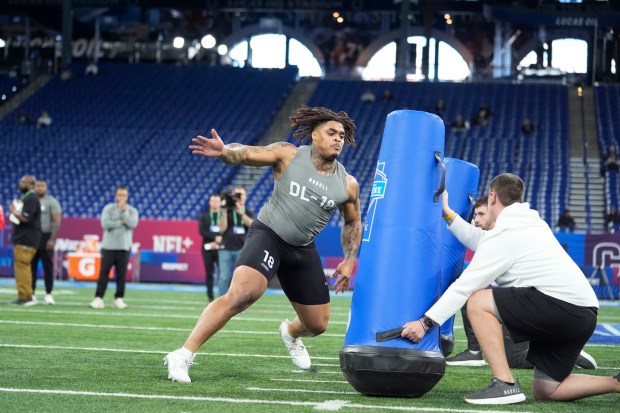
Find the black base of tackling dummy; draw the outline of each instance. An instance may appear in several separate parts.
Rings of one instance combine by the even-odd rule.
[[[340,353],[340,365],[343,373],[350,384],[359,392],[365,395],[372,396],[405,397],[420,397],[433,388],[443,376],[445,371],[445,359],[441,353],[427,351],[369,346],[344,346]]]

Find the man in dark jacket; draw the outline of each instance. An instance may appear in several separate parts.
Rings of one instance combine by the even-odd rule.
[[[207,293],[209,302],[214,301],[214,295],[213,290],[215,266],[218,262],[218,253],[222,240],[222,235],[220,227],[220,219],[222,214],[221,209],[221,198],[219,194],[210,195],[209,204],[209,209],[202,214],[199,221],[199,231],[203,239],[201,251],[205,268]]]
[[[32,298],[33,293],[32,284],[32,275],[31,263],[39,245],[41,234],[40,220],[41,210],[39,199],[34,192],[35,178],[31,175],[24,175],[19,182],[19,190],[22,195],[20,199],[15,200],[9,205],[10,218],[13,223],[14,265],[14,269],[18,298],[12,304],[30,306],[35,304]]]

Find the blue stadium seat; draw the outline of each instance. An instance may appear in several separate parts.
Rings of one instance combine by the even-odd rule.
[[[4,149],[0,155],[0,197],[7,202],[15,196],[16,184],[22,174],[31,173],[48,179],[51,192],[58,197],[68,216],[97,216],[107,202],[112,201],[116,185],[129,185],[131,201],[145,217],[176,219],[195,219],[207,205],[209,198],[200,192],[208,182],[210,192],[217,192],[232,176],[234,168],[224,168],[220,162],[194,157],[187,148],[194,136],[207,133],[214,126],[226,142],[253,143],[268,126],[296,79],[296,69],[266,70],[195,66],[182,67],[147,64],[108,64],[102,63],[99,76],[76,76],[68,81],[53,79],[20,107],[33,114],[47,109],[53,119],[52,127],[40,130],[32,126],[14,126],[11,115],[0,122],[0,146]]]

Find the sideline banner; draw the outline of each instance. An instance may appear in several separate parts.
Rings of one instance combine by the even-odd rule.
[[[205,283],[205,274],[201,256],[202,239],[199,233],[197,221],[175,221],[148,219],[141,219],[134,232],[132,254],[128,271],[128,282],[136,273],[134,268],[138,252],[142,264],[140,281],[194,283]],[[69,279],[69,272],[74,275],[77,270],[80,275],[72,278],[87,280],[96,280],[98,276],[97,261],[98,257],[82,253],[86,249],[85,236],[96,235],[101,239],[103,234],[100,220],[96,218],[82,218],[64,217],[55,247],[56,261],[63,263],[55,268],[56,278]],[[11,238],[12,226],[8,225],[0,237],[0,276],[13,277]]]
[[[146,219],[141,219],[133,234],[134,249],[147,250],[158,252],[174,252],[178,253],[193,252],[201,252],[202,239],[199,233],[197,221],[181,221]],[[101,239],[103,232],[99,218],[83,218],[63,217],[62,222],[55,249],[65,251],[76,251],[79,246],[83,246],[84,235],[98,235]],[[3,245],[7,246],[11,245],[12,226],[7,225],[4,235]]]
[[[201,255],[202,239],[199,234],[197,221],[173,221],[149,219],[141,219],[134,233],[134,253],[139,252],[141,256],[140,281],[151,282],[205,283],[205,276]],[[604,282],[609,282],[613,295],[618,298],[618,275],[620,268],[620,233],[595,234],[555,233],[556,238],[571,257],[582,269],[586,277],[592,276],[592,285],[600,298],[608,298],[609,292]],[[63,258],[63,267],[56,276],[65,280],[68,276],[68,264],[66,254],[84,248],[84,235],[96,235],[101,237],[103,232],[98,218],[75,218],[67,217],[63,219],[56,247],[56,255]],[[341,229],[337,227],[326,227],[316,239],[316,244],[323,261],[326,273],[330,275],[342,259],[342,250],[340,240]],[[6,229],[0,232],[0,277],[13,277],[12,242],[11,244],[12,223],[6,219]],[[468,250],[465,259],[466,264],[470,263],[473,253]],[[605,278],[601,272],[594,273],[597,266],[605,269]],[[354,288],[356,269],[350,286]]]

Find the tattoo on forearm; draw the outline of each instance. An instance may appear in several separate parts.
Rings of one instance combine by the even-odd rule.
[[[292,146],[292,145],[286,142],[275,142],[275,143],[265,146],[264,149],[265,150],[270,152],[279,149],[277,148]]]
[[[356,258],[359,247],[361,240],[361,222],[357,220],[350,223],[345,223],[342,228],[341,237],[341,241],[345,258],[345,259],[352,258]]]
[[[351,258],[356,259],[362,236],[362,227],[360,217],[359,186],[355,185],[354,190],[354,194],[352,194],[351,201],[353,204],[354,214],[351,218],[356,217],[353,219],[349,220],[349,222],[345,222],[342,228],[341,235],[341,240],[343,251],[345,255],[345,259]]]
[[[242,163],[244,153],[248,148],[244,145],[234,143],[226,146],[227,151],[221,155],[220,155],[219,159],[226,164],[231,165],[238,165]]]

